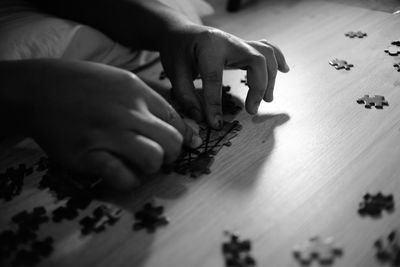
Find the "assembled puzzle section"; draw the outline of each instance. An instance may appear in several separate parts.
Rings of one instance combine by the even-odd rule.
[[[200,137],[204,140],[201,146],[195,149],[186,148],[181,154],[172,166],[172,170],[183,175],[190,174],[191,177],[196,178],[203,174],[209,174],[211,165],[214,161],[214,156],[225,146],[231,146],[231,140],[237,136],[242,127],[238,121],[228,122],[225,121],[222,130],[214,130],[210,127],[204,125],[200,127]]]

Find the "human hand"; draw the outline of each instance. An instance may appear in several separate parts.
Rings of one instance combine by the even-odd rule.
[[[59,61],[55,60],[43,60],[39,69],[32,60],[30,64],[40,70],[40,76],[25,93],[25,97],[27,122],[24,128],[27,133],[32,136],[53,160],[77,172],[100,177],[109,185],[118,190],[126,190],[138,184],[141,174],[149,174],[157,172],[163,163],[169,163],[175,160],[179,154],[183,143],[194,148],[202,143],[197,133],[183,121],[174,109],[161,96],[151,89],[136,76],[128,72],[108,66],[92,63]]]
[[[287,73],[289,68],[280,49],[264,40],[258,41],[245,41],[235,36],[217,29],[198,25],[190,24],[178,29],[171,30],[168,36],[163,39],[163,43],[160,49],[161,58],[164,69],[172,84],[174,96],[190,116],[200,122],[205,117],[211,126],[218,129],[222,127],[222,111],[221,102],[223,69],[227,68],[242,69],[247,70],[247,78],[249,89],[245,103],[246,110],[251,114],[256,114],[262,99],[268,102],[272,101],[277,70]],[[203,82],[204,104],[204,109],[194,93],[193,80],[199,73]]]

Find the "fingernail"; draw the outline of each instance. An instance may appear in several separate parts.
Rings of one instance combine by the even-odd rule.
[[[222,129],[223,125],[222,116],[219,114],[217,114],[214,119],[214,127],[217,129]]]
[[[290,71],[290,67],[288,66],[286,62],[285,63],[284,69],[286,73],[287,72]]]
[[[194,108],[190,110],[189,115],[191,117],[195,120],[198,121],[202,121],[202,115],[200,111],[198,109]]]
[[[193,134],[190,146],[192,147],[190,148],[196,148],[200,146],[203,142],[203,140],[201,139],[199,135],[195,134]]]

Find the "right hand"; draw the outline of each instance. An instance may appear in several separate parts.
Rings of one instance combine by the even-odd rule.
[[[157,172],[164,162],[169,163],[173,161],[178,157],[183,143],[194,148],[202,143],[197,133],[185,123],[170,104],[133,74],[119,69],[94,63],[47,60],[41,60],[42,68],[39,68],[40,75],[25,92],[24,102],[27,107],[26,114],[28,120],[25,127],[26,132],[32,136],[52,159],[66,167],[78,172],[103,178],[106,183],[118,190],[126,190],[138,185],[141,174],[149,174]],[[35,60],[27,62],[38,69]]]

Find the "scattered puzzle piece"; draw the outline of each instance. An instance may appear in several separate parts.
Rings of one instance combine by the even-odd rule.
[[[370,108],[373,106],[378,109],[382,109],[384,105],[385,106],[389,106],[388,101],[386,101],[384,97],[379,95],[374,95],[376,96],[370,97],[369,95],[365,95],[361,98],[357,99],[357,103],[361,104],[365,104],[365,108]]]
[[[92,216],[88,217],[84,217],[80,222],[81,226],[82,224],[81,233],[85,235],[95,232],[96,233],[106,230],[107,225],[112,225],[116,223],[119,219],[121,215],[121,209],[117,208],[113,208],[108,205],[99,205],[93,212]]]
[[[369,215],[375,217],[381,216],[382,211],[385,210],[388,212],[393,212],[394,210],[394,199],[392,194],[386,196],[379,192],[378,194],[374,195],[372,195],[368,193],[363,196],[363,201],[359,204],[359,208],[358,211],[360,215]]]
[[[400,55],[400,46],[396,46],[392,45],[390,46],[386,49],[384,51],[391,56],[396,56]]]
[[[199,147],[195,149],[185,149],[172,166],[173,171],[183,175],[190,174],[193,179],[201,175],[210,173],[210,167],[214,160],[214,156],[225,146],[230,146],[231,142],[230,140],[237,136],[242,127],[237,120],[232,122],[225,122],[222,130],[220,131],[214,130],[207,126],[201,126],[199,134],[203,140],[203,144]]]
[[[52,214],[53,214],[53,218],[52,218],[54,222],[59,222],[65,219],[67,220],[71,220],[75,218],[79,215],[79,210],[83,210],[87,208],[91,202],[92,201],[92,197],[90,196],[86,196],[82,194],[83,195],[77,195],[72,197],[67,201],[66,206],[61,206],[54,210]]]
[[[256,262],[254,258],[250,255],[251,245],[250,240],[245,240],[241,241],[239,235],[229,232],[225,232],[226,235],[229,235],[230,239],[228,242],[223,243],[222,247],[222,251],[225,259],[225,265],[228,267],[246,267],[255,266]]]
[[[335,67],[337,70],[342,69],[350,70],[352,66],[353,68],[354,66],[353,64],[349,64],[348,62],[344,60],[340,60],[336,58],[335,58],[329,61],[329,63],[330,65]]]
[[[317,236],[311,238],[307,241],[300,245],[294,247],[293,251],[294,255],[298,261],[302,264],[306,265],[310,264],[314,260],[318,261],[322,264],[332,264],[336,256],[341,256],[343,252],[341,248],[335,245],[333,238],[329,238],[323,239]]]
[[[153,233],[158,227],[167,225],[169,221],[168,220],[164,215],[163,217],[164,208],[161,206],[155,206],[151,203],[146,203],[141,210],[135,213],[135,218],[136,222],[134,223],[133,228],[136,231],[143,229],[146,229],[148,233]]]
[[[400,72],[400,62],[393,65],[396,69],[397,67],[397,71]]]
[[[48,221],[49,219],[46,214],[46,209],[43,207],[35,207],[31,213],[26,212],[28,211],[23,211],[17,214],[12,217],[12,222],[18,225],[19,229],[26,229],[34,231],[38,230],[40,224],[41,224]]]
[[[393,45],[400,46],[400,40],[394,40],[396,41],[392,41],[391,44]]]
[[[396,231],[392,231],[386,238],[381,238],[375,241],[374,246],[376,249],[376,258],[381,262],[390,264],[390,266],[400,266],[400,241],[398,235]]]
[[[354,37],[361,38],[368,36],[366,35],[368,34],[360,31],[354,32],[355,31],[351,31],[349,32],[348,32],[344,35],[350,38],[356,38]]]
[[[82,198],[93,197],[93,192],[96,188],[97,185],[101,183],[101,179],[93,177],[83,177],[72,173],[66,169],[50,161],[46,158],[41,158],[42,164],[41,162],[42,167],[46,166],[47,172],[43,176],[39,184],[39,189],[44,189],[48,188],[55,196],[58,200],[62,200],[69,197],[77,197]]]
[[[24,179],[27,175],[30,175],[33,171],[33,167],[27,168],[25,164],[19,164],[17,168],[11,167],[7,169],[4,173],[0,173],[0,199],[4,199],[6,201],[10,201],[20,194],[22,190]]]

